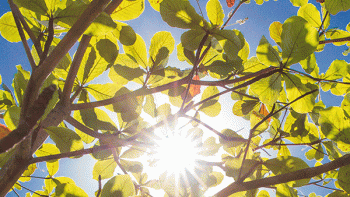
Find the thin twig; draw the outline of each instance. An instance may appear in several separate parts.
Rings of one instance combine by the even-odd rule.
[[[102,189],[102,186],[101,175],[99,175],[98,180],[98,187],[99,187],[96,197],[99,197],[101,193]]]
[[[116,150],[114,147],[112,150],[114,160],[122,171],[123,171],[123,173],[127,175],[128,174],[124,167],[122,165],[119,160],[119,156],[117,155]]]
[[[22,185],[17,182],[16,183],[16,184],[25,189],[37,195],[41,196],[48,197],[47,195],[43,195],[36,192]]]
[[[230,21],[233,16],[237,11],[240,6],[246,1],[248,0],[241,0],[238,5],[234,10],[227,20],[221,28],[222,31],[225,27],[226,27],[228,22]]]
[[[319,44],[324,44],[338,42],[350,41],[350,36],[348,37],[340,38],[336,39],[328,40],[319,41]]]

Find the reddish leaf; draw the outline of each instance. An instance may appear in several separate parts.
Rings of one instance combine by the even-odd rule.
[[[261,114],[265,117],[270,113],[268,112],[266,107],[262,102],[259,112]],[[267,119],[269,123],[271,121],[271,117]]]
[[[232,7],[234,5],[235,1],[236,0],[226,0],[227,4],[228,7]]]
[[[11,132],[11,130],[4,125],[2,124],[0,124],[0,139],[2,139],[3,138]]]
[[[193,97],[199,94],[200,94],[200,85],[191,85],[189,91],[190,95]],[[197,75],[196,74],[193,78],[193,80],[199,80],[199,76]]]

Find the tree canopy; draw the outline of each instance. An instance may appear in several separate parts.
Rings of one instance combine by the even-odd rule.
[[[328,196],[348,196],[350,192],[350,182],[348,176],[350,170],[350,128],[350,65],[346,60],[334,59],[325,73],[320,73],[315,54],[323,52],[327,45],[348,46],[343,53],[344,59],[350,51],[350,19],[345,29],[332,27],[330,17],[350,10],[350,1],[334,0],[318,0],[314,4],[304,0],[289,0],[299,10],[283,22],[275,21],[268,27],[273,44],[263,35],[256,49],[256,56],[248,57],[251,49],[241,30],[229,28],[230,21],[240,8],[254,3],[263,4],[265,0],[225,0],[208,0],[205,8],[195,8],[192,4],[200,1],[176,0],[148,0],[149,4],[172,29],[179,28],[184,30],[180,38],[174,38],[171,31],[160,31],[152,35],[148,49],[144,39],[127,23],[142,16],[146,0],[8,0],[11,10],[0,17],[0,33],[8,42],[22,42],[31,70],[26,70],[19,64],[10,89],[4,82],[0,91],[1,117],[5,124],[0,126],[0,196],[5,196],[9,192],[24,189],[28,190],[27,196],[89,196],[69,177],[56,176],[61,158],[77,159],[89,154],[96,162],[91,173],[98,186],[95,196],[152,196],[155,190],[163,190],[166,196],[206,196],[209,188],[218,188],[214,196],[269,196],[272,190],[276,196],[298,196],[298,188],[312,186],[330,188]],[[222,114],[224,104],[218,99],[226,96],[233,105],[230,116],[247,120],[251,127],[245,134],[234,128],[216,129],[221,122],[207,121]],[[342,97],[343,101],[333,106],[326,106],[319,95],[323,92]],[[44,179],[41,190],[34,191],[21,185],[39,178]],[[46,178],[33,176],[39,162],[45,162],[47,170]],[[289,150],[290,146],[309,147],[305,155]],[[186,69],[176,66],[169,57],[175,52],[177,61],[187,65]],[[149,167],[156,167],[160,176],[154,177]],[[234,7],[230,13],[224,13],[223,6]],[[73,58],[69,52],[78,43]],[[309,166],[306,160],[315,160],[315,166]],[[228,180],[232,184],[224,185],[223,180]],[[244,24],[247,18],[235,23]],[[101,76],[108,76],[108,80],[101,80]],[[180,43],[175,46],[175,39],[180,39]]]

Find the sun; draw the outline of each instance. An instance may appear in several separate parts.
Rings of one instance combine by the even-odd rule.
[[[183,174],[187,171],[193,173],[197,166],[196,160],[197,162],[202,157],[198,154],[200,151],[199,143],[191,137],[185,129],[176,128],[173,130],[167,127],[166,128],[162,127],[161,130],[161,139],[156,141],[156,148],[152,151],[151,160],[151,165],[156,168],[158,173],[162,173],[165,172],[169,174]]]

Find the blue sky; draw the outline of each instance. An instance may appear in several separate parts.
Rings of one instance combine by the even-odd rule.
[[[248,21],[243,25],[232,25],[226,29],[237,29],[242,32],[250,46],[250,57],[255,55],[255,51],[263,34],[273,46],[275,42],[270,38],[268,29],[271,23],[278,20],[282,23],[288,18],[297,14],[298,8],[293,6],[288,0],[284,0],[274,1],[270,0],[262,5],[256,5],[255,3],[245,4],[240,8],[229,24],[233,24],[237,20],[249,17]],[[148,48],[150,45],[150,41],[154,33],[161,31],[170,31],[175,39],[177,45],[180,41],[180,36],[185,30],[170,27],[161,19],[160,14],[152,9],[147,0],[146,0],[144,13],[137,19],[127,22],[136,32],[142,36]],[[30,70],[30,66],[27,59],[23,48],[22,43],[9,43],[0,36],[0,72],[3,82],[9,87],[11,87],[13,77],[16,71],[16,65],[22,65],[25,70]],[[89,190],[89,196],[93,195],[93,193],[97,188],[97,184],[95,180],[87,183],[83,181],[88,179],[92,179],[92,165],[79,166],[80,159],[72,161],[60,160],[60,168],[65,170],[68,169],[70,170],[65,172],[59,172],[56,176],[72,175],[78,185],[86,191]],[[331,44],[327,44],[322,54],[316,53],[316,58],[321,73],[326,71],[328,67],[334,59],[343,59],[350,63],[350,58],[342,55],[342,53],[346,48],[345,46],[337,47]],[[350,17],[350,12],[345,13],[341,12],[335,16],[331,16],[331,24],[330,28],[336,28],[345,29]],[[334,96],[330,97],[326,92],[321,94],[323,101],[327,106],[332,105],[339,105],[343,98]],[[1,17],[5,13],[10,10],[7,1],[0,1],[0,13]],[[169,64],[181,65],[176,59],[176,50],[173,51]],[[40,172],[46,168],[44,163],[40,163],[36,176],[44,176],[47,174]],[[42,187],[40,181],[31,185],[25,184],[28,187],[38,189]],[[207,1],[200,0],[200,5],[206,19],[205,6]],[[220,0],[224,8],[226,17],[230,10],[226,5],[225,0]],[[198,10],[197,4],[195,0],[190,0],[191,4]],[[315,0],[308,1],[319,7]],[[23,196],[26,191],[22,190],[19,195]],[[13,193],[7,196],[15,196]],[[298,66],[293,67],[298,69]]]

